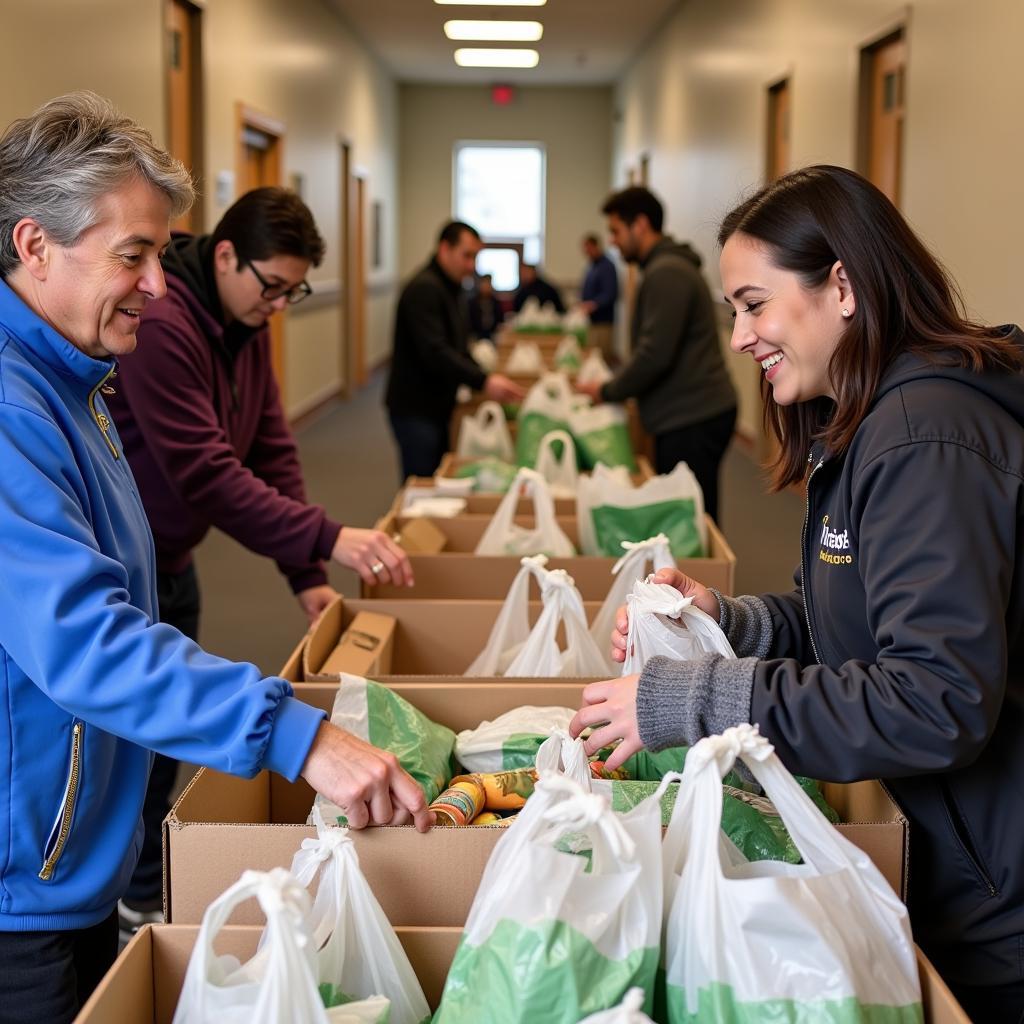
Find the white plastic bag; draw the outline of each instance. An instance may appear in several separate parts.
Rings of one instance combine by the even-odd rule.
[[[460,497],[426,494],[418,496],[406,494],[407,503],[402,510],[402,517],[407,518],[427,517],[434,518],[453,518],[462,514],[465,510],[467,503],[465,499]]]
[[[667,538],[663,533],[638,542],[621,542],[626,553],[612,567],[613,583],[590,628],[591,635],[605,656],[607,669],[614,673],[620,672],[619,664],[611,659],[610,639],[616,624],[617,609],[627,604],[627,597],[632,592],[634,583],[661,569],[675,567]]]
[[[472,343],[469,347],[470,354],[474,361],[487,373],[491,373],[497,370],[499,361],[496,347],[492,342],[481,339]]]
[[[662,905],[659,793],[622,815],[611,811],[607,801],[559,774],[544,774],[518,816],[497,843],[484,872],[434,1020],[438,1024],[486,1021],[491,1024],[575,1024],[584,1016],[614,1006],[635,985],[651,992],[658,958]]]
[[[456,736],[455,757],[467,772],[490,773],[526,767],[537,758],[538,738],[547,738],[559,731],[567,730],[576,712],[572,708],[523,706],[500,715],[492,721],[484,721],[475,729],[462,731]]]
[[[641,988],[635,987],[627,992],[621,1004],[608,1010],[601,1011],[585,1018],[580,1024],[653,1024],[652,1020],[643,1011],[645,999],[645,993]]]
[[[600,350],[595,348],[590,350],[585,357],[576,377],[577,385],[593,384],[602,385],[613,378],[613,374]]]
[[[664,656],[677,660],[691,660],[705,653],[716,653],[732,659],[736,656],[726,636],[714,619],[693,605],[693,599],[683,595],[670,585],[637,580],[627,598],[629,625],[627,636],[626,659],[622,667],[622,675],[640,673],[649,659],[656,656]]]
[[[521,559],[521,567],[512,583],[483,650],[465,671],[464,675],[485,677],[501,675],[525,643],[530,633],[528,608],[530,583],[531,579],[541,580],[548,560],[544,554]]]
[[[667,908],[664,935],[667,1024],[692,1021],[700,1008],[700,1020],[709,1024],[761,1020],[814,1021],[921,1020],[919,981],[907,910],[865,853],[839,834],[786,769],[755,726],[743,725],[701,741],[688,752],[678,798],[663,842]],[[722,780],[740,755],[777,810],[804,862],[798,866],[771,861],[747,862],[720,830],[723,803]]]
[[[519,341],[515,345],[504,367],[504,372],[508,374],[526,376],[540,376],[546,369],[539,347],[535,342]]]
[[[304,839],[290,869],[300,883],[307,887],[320,876],[311,916],[320,992],[326,1005],[344,1008],[356,1000],[384,997],[390,1006],[389,1024],[419,1024],[430,1016],[430,1009],[406,953],[362,873],[355,847],[346,828],[326,826],[318,810],[314,810],[317,839]]]
[[[535,765],[539,778],[551,774],[559,774],[569,777],[585,792],[592,792],[592,777],[583,739],[573,739],[566,729],[558,729],[538,748]]]
[[[577,497],[577,516],[581,553],[591,555],[618,556],[622,540],[637,541],[661,531],[668,536],[675,559],[703,556],[707,549],[707,532],[702,491],[693,473],[685,463],[679,463],[670,474],[653,477],[636,486],[622,484],[622,477],[603,471],[599,464],[590,476],[580,476]]]
[[[517,327],[524,328],[528,328],[536,326],[541,312],[541,306],[539,300],[532,296],[527,298],[518,314],[514,317],[514,322]]]
[[[545,435],[540,444],[537,455],[535,469],[548,483],[552,496],[558,498],[575,498],[577,489],[578,473],[574,440],[566,431],[554,430]],[[555,446],[560,443],[562,453],[560,459],[555,452]]]
[[[579,369],[582,359],[582,351],[577,337],[572,334],[565,334],[555,348],[552,365],[557,369],[562,369],[570,373],[574,373]]]
[[[557,523],[550,489],[542,476],[531,469],[521,468],[484,532],[475,550],[477,555],[513,555],[530,556],[542,553],[552,557],[572,557],[576,549]],[[531,528],[515,524],[520,496],[533,500],[534,524]]]
[[[602,653],[588,631],[586,615],[582,600],[571,576],[561,569],[547,572],[540,580],[543,604],[543,609],[526,642],[504,672],[505,677],[538,678],[574,676],[600,676],[605,674],[605,663]],[[560,648],[558,640],[560,627],[564,630],[565,649]]]
[[[474,459],[490,456],[509,462],[514,460],[514,450],[507,422],[501,405],[493,401],[483,401],[475,413],[463,417],[460,424],[456,454],[461,457]]]
[[[310,922],[311,901],[306,890],[291,873],[280,867],[268,873],[249,871],[206,908],[173,1020],[174,1024],[325,1024],[329,1019],[317,987],[315,954]],[[237,905],[255,896],[267,918],[264,947],[244,965],[231,955],[217,955],[214,950],[215,938]]]

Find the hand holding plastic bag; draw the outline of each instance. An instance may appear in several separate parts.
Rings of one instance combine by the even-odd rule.
[[[332,1007],[381,996],[390,1007],[389,1024],[419,1024],[430,1016],[429,1006],[405,952],[362,873],[355,847],[346,828],[326,826],[318,811],[314,811],[317,839],[304,839],[290,867],[298,882],[308,888],[319,873],[319,883],[312,907],[311,921],[316,950],[317,978],[324,1005]]]
[[[688,752],[677,802],[663,842],[667,908],[664,935],[664,991],[659,1019],[671,1024],[689,1024],[695,1019],[712,1024],[761,1020],[842,1021],[891,1020],[909,1024],[922,1020],[917,966],[907,910],[866,855],[832,827],[752,725],[743,725],[701,741]],[[746,860],[722,832],[722,778],[731,768],[740,755],[779,813],[804,861],[801,865]]]
[[[329,1019],[318,990],[316,979],[316,949],[311,935],[309,894],[293,875],[281,867],[268,872],[248,871],[205,910],[173,1020],[174,1024],[327,1024]],[[213,942],[237,905],[255,896],[267,919],[264,948],[243,966],[235,957],[215,954]]]

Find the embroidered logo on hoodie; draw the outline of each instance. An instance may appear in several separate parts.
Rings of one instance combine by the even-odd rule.
[[[853,564],[853,557],[850,552],[851,544],[848,529],[840,531],[829,528],[829,515],[825,514],[822,519],[822,526],[820,536],[819,560],[832,565],[848,565]]]

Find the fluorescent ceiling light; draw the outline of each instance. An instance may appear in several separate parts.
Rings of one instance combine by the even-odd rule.
[[[435,0],[435,3],[442,5],[487,6],[526,6],[531,7],[544,6],[548,0]]]
[[[540,22],[530,21],[450,20],[445,23],[444,30],[447,37],[453,40],[463,40],[533,42],[540,40],[543,34],[543,27]]]
[[[465,67],[531,68],[537,66],[539,59],[539,53],[533,49],[460,48],[455,50],[454,56],[456,64]]]

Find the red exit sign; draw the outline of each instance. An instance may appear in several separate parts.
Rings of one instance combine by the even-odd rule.
[[[509,85],[493,85],[491,91],[491,98],[493,103],[498,106],[506,106],[512,104],[515,99],[515,90],[513,86]]]

